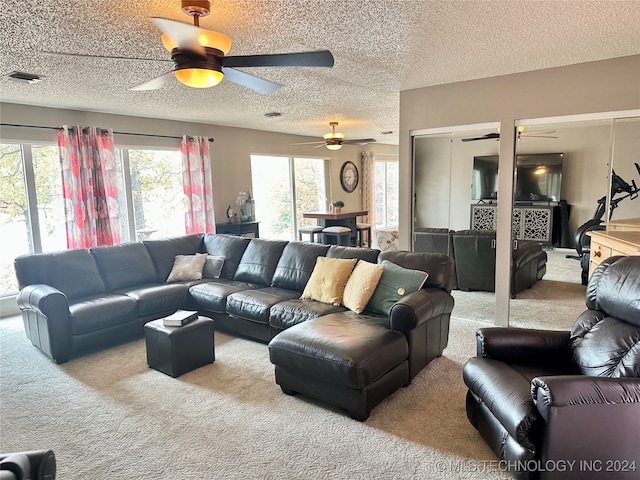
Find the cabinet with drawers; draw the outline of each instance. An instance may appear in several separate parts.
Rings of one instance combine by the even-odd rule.
[[[589,279],[595,268],[605,259],[611,256],[622,255],[640,255],[640,231],[606,230],[608,231],[593,231],[586,234],[591,237],[590,250]]]

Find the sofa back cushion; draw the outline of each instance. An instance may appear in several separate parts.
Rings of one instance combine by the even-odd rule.
[[[96,261],[100,272],[108,290],[111,291],[132,286],[157,283],[157,275],[155,267],[149,254],[145,246],[141,243],[125,243],[123,244],[106,246],[94,247],[90,249]]]
[[[301,292],[303,291],[312,273],[316,263],[316,259],[320,256],[326,256],[329,246],[315,243],[297,242],[290,242],[284,249],[276,268],[272,282],[274,287],[286,289]]]
[[[640,255],[627,257],[611,257],[605,260],[596,268],[589,281],[586,294],[586,302],[589,309],[578,318],[571,331],[571,345],[574,360],[578,369],[585,375],[613,377],[640,377],[640,351],[637,347],[640,343]]]
[[[32,284],[46,284],[58,289],[70,299],[80,298],[106,292],[106,287],[94,258],[88,249],[75,249],[48,253],[23,255],[16,258],[14,264],[20,288]]]
[[[213,234],[207,233],[204,237],[204,244],[208,254],[214,256],[223,256],[225,258],[221,274],[221,278],[226,278],[230,280],[234,279],[238,266],[243,254],[251,240],[251,238],[235,236],[224,234]]]
[[[455,231],[445,228],[415,228],[415,234],[414,251],[418,252],[437,253],[442,253],[453,257],[453,239],[452,235]]]
[[[276,240],[267,240],[258,238],[251,240],[243,254],[235,274],[235,280],[239,281],[267,286],[271,284],[275,270],[284,249],[288,242]]]
[[[176,255],[192,255],[196,253],[204,253],[203,234],[190,234],[181,236],[156,240],[147,240],[143,241],[155,266],[157,274],[157,282],[164,283],[167,279],[173,267]]]
[[[326,255],[329,258],[354,259],[366,261],[370,263],[376,263],[381,250],[359,247],[348,247],[331,245]]]
[[[423,271],[429,274],[423,287],[436,287],[444,290],[449,291],[451,283],[451,278],[453,270],[453,259],[448,255],[437,253],[411,252],[398,250],[381,252],[379,258],[380,264],[383,260],[387,260],[404,268]]]

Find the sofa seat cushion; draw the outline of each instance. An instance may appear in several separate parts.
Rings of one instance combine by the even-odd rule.
[[[272,306],[281,302],[298,298],[299,293],[291,290],[282,289],[275,287],[268,287],[257,289],[237,292],[228,296],[227,301],[227,313],[232,316],[265,324],[269,323],[270,310]]]
[[[87,333],[130,322],[135,322],[137,317],[137,304],[136,300],[125,295],[114,293],[103,293],[103,294],[91,296],[80,299],[69,301],[69,308],[71,323],[71,330],[73,335],[78,335]]]
[[[158,284],[145,285],[134,288],[117,290],[117,293],[124,294],[136,300],[138,308],[138,317],[145,317],[164,313],[171,310],[175,310],[187,304],[189,284],[185,282],[186,283]]]
[[[313,300],[304,300],[296,298],[296,299],[286,301],[278,303],[272,306],[270,310],[270,317],[269,322],[272,327],[279,330],[284,330],[292,326],[305,321],[324,315],[341,312],[347,310],[342,306],[337,306]]]
[[[228,295],[238,292],[258,288],[258,286],[249,283],[237,281],[232,281],[221,279],[206,279],[210,281],[191,286],[189,289],[190,294],[200,308],[213,312],[222,313],[226,313]]]
[[[505,363],[497,360],[486,358],[471,358],[465,365],[463,372],[463,379],[470,391],[485,404],[488,409],[509,434],[522,445],[535,452],[535,447],[541,426],[541,418],[531,396],[531,375],[537,373],[530,370],[526,371],[520,371]],[[546,373],[541,370],[540,375]]]
[[[351,311],[345,311],[323,316],[300,323],[280,333],[272,339],[269,345],[271,362],[289,372],[307,375],[329,383],[355,389],[362,389],[408,359],[408,345],[404,335],[380,326]]]

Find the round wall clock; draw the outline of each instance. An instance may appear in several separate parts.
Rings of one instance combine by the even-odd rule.
[[[357,168],[355,164],[351,161],[347,161],[342,165],[340,173],[340,177],[341,185],[344,191],[348,193],[353,192],[356,188],[358,184],[359,180],[359,173]]]

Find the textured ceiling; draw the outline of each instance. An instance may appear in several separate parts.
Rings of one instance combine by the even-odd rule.
[[[234,39],[230,55],[277,53],[329,49],[336,59],[334,68],[252,68],[244,71],[285,85],[281,90],[264,96],[227,81],[209,90],[189,89],[176,81],[156,91],[133,92],[127,89],[172,69],[168,54],[159,41],[159,32],[148,18],[156,15],[189,23],[192,19],[181,12],[179,0],[3,0],[0,15],[0,99],[5,102],[216,124],[317,137],[329,130],[328,121],[337,120],[348,138],[374,137],[381,143],[398,144],[399,92],[408,89],[637,54],[640,53],[640,0],[447,0],[212,0],[212,14],[201,19],[201,27],[224,33]],[[114,60],[44,55],[42,50],[99,55],[138,57],[150,60]],[[44,75],[42,82],[26,85],[10,81],[6,75],[15,70]],[[280,118],[267,118],[263,114],[274,111],[283,112]]]

